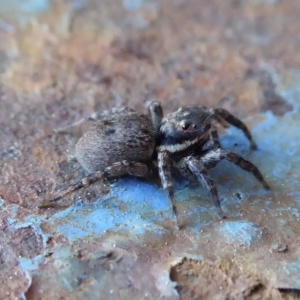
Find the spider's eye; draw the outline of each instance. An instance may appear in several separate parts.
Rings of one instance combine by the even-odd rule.
[[[186,130],[190,128],[191,126],[191,124],[189,123],[182,123],[181,127],[182,127],[183,130]]]

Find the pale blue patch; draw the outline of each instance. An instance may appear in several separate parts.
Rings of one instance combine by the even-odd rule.
[[[135,10],[139,9],[143,6],[144,0],[124,0],[122,1],[124,9],[129,10]]]
[[[229,222],[222,223],[220,226],[219,230],[225,240],[231,243],[248,246],[250,246],[254,240],[260,239],[262,234],[261,230],[256,227],[253,223],[244,221],[227,221]]]
[[[151,21],[146,17],[145,16],[145,11],[148,11],[154,18],[157,17],[158,11],[158,3],[157,1],[149,0],[123,0],[122,3],[123,7],[129,14],[122,25],[123,26],[128,26],[138,28],[146,28],[150,25]]]
[[[21,0],[0,0],[0,11],[6,12],[9,11],[15,11],[32,14],[33,13],[39,13],[47,11],[50,7],[50,0],[25,0],[27,1]]]
[[[9,225],[13,227],[14,226],[18,223],[18,220],[17,220],[13,218],[8,218],[6,219]]]
[[[136,10],[143,8],[147,8],[154,9],[156,8],[157,4],[155,1],[151,0],[123,0],[122,2],[124,9],[129,11]]]
[[[71,4],[71,6],[74,11],[83,9],[87,6],[87,2],[84,0],[72,0],[70,4]]]
[[[14,204],[10,207],[12,208],[11,212],[12,210],[12,215],[15,217],[18,212],[19,208],[19,206],[15,204]]]
[[[293,288],[298,289],[300,289],[300,260],[299,258],[293,262],[288,263],[284,266],[284,270],[287,275],[289,279],[292,283],[293,284]]]
[[[29,215],[24,221],[20,221],[16,219],[11,218],[7,218],[7,220],[9,224],[12,228],[17,229],[31,227],[36,233],[38,235],[42,238],[42,242],[43,248],[47,248],[47,241],[50,235],[46,233],[41,229],[41,224],[46,221],[45,220],[45,216],[43,216]]]
[[[39,255],[33,258],[25,258],[21,257],[18,259],[20,267],[24,270],[22,271],[33,271],[38,269],[39,268],[39,264],[43,261],[44,257],[43,255]]]
[[[294,111],[298,111],[299,113],[300,107],[300,70],[298,69],[288,69],[284,70],[284,74],[282,75],[278,73],[275,69],[275,68],[270,65],[264,65],[265,68],[271,76],[273,81],[276,86],[276,92],[294,106]],[[286,114],[289,115],[290,113]],[[289,80],[284,80],[287,79]]]
[[[142,205],[145,211],[150,211],[157,210],[161,211],[169,209],[169,203],[164,190],[160,189],[157,185],[140,181],[136,179],[132,178],[125,178],[118,181],[112,185],[112,190],[110,194],[102,200],[113,198],[118,199],[123,202],[128,203],[131,205]]]
[[[56,226],[58,231],[71,240],[81,238],[89,235],[102,234],[111,229],[117,231],[126,229],[136,234],[143,234],[148,230],[161,231],[158,226],[153,226],[152,222],[160,218],[158,213],[168,212],[170,208],[168,200],[164,191],[159,189],[155,185],[141,182],[135,179],[127,178],[118,181],[112,186],[111,193],[107,196],[93,204],[73,206],[54,214],[49,222]]]

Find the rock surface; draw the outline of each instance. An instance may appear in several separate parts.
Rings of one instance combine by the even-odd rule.
[[[300,202],[299,194],[300,162],[300,54],[299,50],[300,35],[300,2],[291,0],[281,1],[183,0],[163,1],[148,0],[122,1],[36,1],[0,1],[0,257],[0,299],[100,299],[147,299],[298,299],[300,287]],[[222,133],[221,142],[224,147],[239,153],[256,164],[272,187],[272,192],[265,192],[253,177],[229,163],[220,163],[210,174],[217,184],[227,220],[220,220],[208,192],[203,188],[181,182],[176,185],[176,199],[183,230],[175,231],[167,197],[155,179],[143,180],[124,178],[109,182],[99,182],[68,197],[56,209],[38,210],[37,205],[53,191],[66,187],[84,176],[84,172],[73,158],[74,145],[88,124],[62,134],[54,133],[55,129],[69,124],[93,112],[116,106],[128,105],[142,112],[146,100],[160,100],[166,113],[185,105],[200,104],[228,109],[246,122],[259,146],[258,151],[250,152],[248,142],[239,131],[231,127]]]

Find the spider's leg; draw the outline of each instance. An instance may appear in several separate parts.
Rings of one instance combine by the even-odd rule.
[[[225,218],[224,212],[222,211],[219,198],[218,192],[216,186],[214,182],[209,176],[206,171],[204,166],[203,163],[196,158],[191,156],[184,158],[184,162],[191,172],[197,177],[198,181],[202,183],[210,192],[212,196],[213,201],[216,207],[217,207],[218,213],[221,218]]]
[[[114,108],[98,112],[94,112],[92,113],[88,116],[82,118],[68,125],[56,128],[54,131],[56,133],[63,133],[76,127],[80,125],[86,121],[92,121],[101,120],[107,118],[111,119],[111,116],[120,114],[133,112],[134,110],[128,107],[116,107],[118,108]]]
[[[93,120],[97,120],[97,112],[96,114],[95,112],[90,115],[86,117],[84,117],[68,125],[56,128],[54,130],[55,133],[63,133],[68,131],[80,125],[86,121]]]
[[[221,148],[221,144],[220,144],[218,132],[215,130],[211,132],[211,135],[213,142],[214,149]]]
[[[221,125],[225,128],[229,128],[230,127],[229,123],[224,120],[223,118],[216,114],[214,114],[214,119]],[[215,111],[214,109],[213,111]]]
[[[220,145],[219,136],[217,130],[213,130],[210,134],[208,138],[206,143],[197,150],[201,150],[197,152],[193,156],[200,160],[206,170],[210,169],[216,166],[219,161],[221,160],[220,155],[221,143]],[[205,152],[205,154],[202,153]]]
[[[235,164],[246,171],[252,173],[265,189],[269,190],[271,189],[268,183],[265,181],[263,176],[259,170],[254,164],[235,153],[230,151],[221,150],[220,157],[221,159],[225,159]]]
[[[174,216],[175,223],[178,227],[178,221],[177,216],[178,214],[177,209],[175,203],[174,191],[174,187],[171,172],[171,168],[169,154],[165,151],[159,151],[158,154],[158,166],[160,179],[163,187],[166,191],[168,196],[168,198],[171,204]]]
[[[143,163],[135,162],[124,161],[120,161],[115,163],[108,167],[103,171],[98,171],[87,176],[65,190],[58,193],[52,198],[48,200],[43,201],[39,207],[40,208],[45,208],[52,207],[55,202],[81,188],[89,186],[99,180],[106,178],[116,177],[124,175],[131,175],[139,177],[145,177],[149,170],[147,165]]]
[[[201,155],[199,158],[202,163],[205,167],[207,169],[208,169],[215,166],[220,160],[225,159],[235,164],[244,170],[253,174],[256,178],[263,186],[265,189],[269,190],[271,189],[267,182],[264,180],[263,176],[259,170],[254,164],[237,154],[233,152],[224,150],[220,148],[216,148],[218,149],[213,149],[201,157]]]
[[[219,122],[222,126],[222,121],[220,121],[220,118],[224,120],[230,124],[242,130],[245,135],[248,139],[249,140],[251,149],[255,150],[256,148],[257,150],[257,146],[255,142],[252,137],[251,133],[250,132],[246,126],[241,120],[230,113],[226,110],[221,108],[217,108],[213,110],[215,116],[215,120]]]

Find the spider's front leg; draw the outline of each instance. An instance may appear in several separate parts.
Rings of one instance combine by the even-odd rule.
[[[79,189],[84,188],[82,187],[87,187],[99,180],[106,178],[110,178],[115,177],[126,175],[132,175],[138,177],[143,177],[147,175],[149,171],[147,164],[138,162],[131,162],[125,160],[117,162],[108,167],[103,171],[98,171],[94,173],[90,174],[86,177],[82,179],[75,184],[69,187],[69,188],[58,193],[52,198],[48,200],[43,201],[39,206],[39,208],[44,208],[53,207],[55,202]]]
[[[186,173],[188,168],[191,173],[197,177],[198,181],[204,185],[210,192],[212,196],[213,201],[218,211],[219,216],[222,218],[226,218],[222,209],[221,208],[218,192],[214,182],[209,176],[205,168],[205,166],[197,157],[191,156],[187,156],[189,157],[184,157],[180,162],[179,160],[178,166],[181,172]]]
[[[223,121],[224,120],[228,123],[238,128],[243,131],[243,132],[248,139],[249,140],[251,149],[256,150],[257,148],[255,141],[254,141],[250,132],[246,126],[241,120],[230,113],[227,110],[219,108],[215,108],[217,109],[212,109],[215,119],[218,122],[222,125],[224,126]]]
[[[178,221],[177,214],[178,216],[177,208],[175,204],[174,190],[174,186],[171,173],[170,157],[167,151],[159,151],[158,154],[158,167],[160,179],[163,187],[166,191],[173,210],[174,218],[176,224],[178,227]]]

